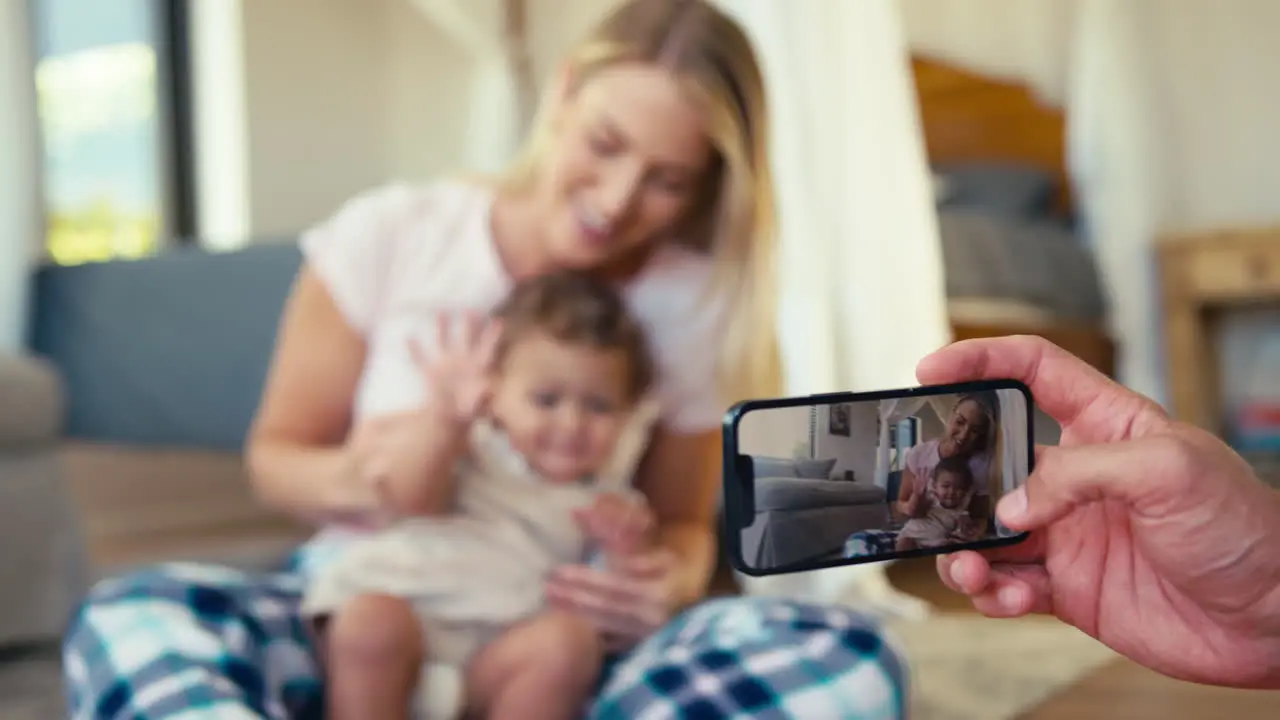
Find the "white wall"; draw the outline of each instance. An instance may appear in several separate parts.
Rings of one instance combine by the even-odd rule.
[[[400,180],[427,179],[462,169],[469,116],[466,56],[408,0],[234,0],[225,5],[197,9],[193,31],[196,74],[206,82],[197,88],[196,105],[201,234],[215,247],[233,248],[251,241],[287,239],[333,212],[344,201],[369,187]]]
[[[759,409],[744,414],[739,425],[738,445],[740,453],[760,456],[793,458],[798,445],[808,446],[808,436],[810,407],[805,406]]]
[[[870,482],[874,477],[877,435],[877,408],[875,403],[866,403],[853,406],[850,420],[851,432],[849,437],[829,434],[829,406],[819,406],[813,456],[818,459],[837,459],[831,476],[842,477],[845,470],[854,470],[856,480]],[[744,415],[739,426],[739,451],[746,454],[787,458],[794,457],[798,447],[808,447],[809,439],[810,405],[756,410]]]
[[[456,4],[480,29],[494,25],[497,3],[477,4],[478,0],[228,0],[223,4],[200,3],[194,35],[196,73],[206,81],[196,98],[201,235],[214,247],[233,248],[251,241],[286,240],[332,213],[344,200],[369,187],[398,180],[423,180],[477,170],[468,166],[468,152],[485,126],[473,110],[475,66],[468,52],[449,31],[436,25],[421,6]],[[529,0],[528,30],[532,68],[541,87],[565,50],[614,4],[613,0]]]
[[[363,0],[250,0],[243,4],[248,131],[251,228],[258,237],[296,232],[356,192],[387,179],[386,121],[388,110],[386,3]]]
[[[830,405],[819,407],[814,457],[818,459],[837,458],[832,472],[833,477],[843,477],[845,470],[852,470],[856,481],[870,483],[874,481],[878,437],[877,430],[878,404],[874,402],[853,404],[851,411],[849,438],[828,433]]]
[[[425,19],[424,15],[407,0],[377,0],[388,4],[384,19],[387,45],[385,69],[387,101],[385,174],[389,177],[408,180],[424,180],[465,170],[465,138],[470,122],[467,82],[469,63],[465,52]]]
[[[0,0],[0,352],[18,351],[24,344],[29,268],[44,233],[41,194],[39,146],[36,120],[31,41],[28,30],[30,24],[25,0]]]

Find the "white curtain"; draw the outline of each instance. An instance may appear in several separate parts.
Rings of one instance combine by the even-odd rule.
[[[1164,395],[1153,244],[1167,200],[1166,134],[1160,130],[1166,116],[1161,107],[1163,91],[1153,71],[1153,46],[1144,39],[1149,29],[1144,0],[1082,0],[1074,31],[1073,62],[1067,103],[1069,164],[1088,241],[1093,247],[1110,301],[1110,328],[1120,345],[1118,376],[1129,386],[1160,401]]]
[[[522,76],[524,51],[519,40],[507,37],[505,0],[411,0],[435,25],[467,52],[473,63],[470,72],[470,106],[466,146],[467,167],[469,171],[487,174],[497,172],[507,166],[518,147],[529,111],[525,104],[529,91]]]
[[[955,405],[955,396],[933,396],[928,399],[929,405],[944,427],[948,423]]]
[[[787,393],[800,394],[833,390],[865,390],[915,385],[914,368],[920,358],[950,340],[941,254],[908,57],[894,0],[809,0],[797,4],[770,0],[718,0],[745,25],[760,54],[768,86],[773,125],[772,156],[779,196],[781,231],[779,316]],[[889,591],[882,564],[746,582],[749,592],[810,597],[819,600],[849,599],[860,585]]]
[[[896,0],[902,13],[905,32],[910,50],[956,64],[985,75],[1028,83],[1047,102],[1062,105],[1068,92],[1073,34],[1070,30],[1080,7],[1079,0]]]
[[[1000,431],[998,439],[1001,474],[1001,494],[1013,491],[1017,487],[1022,469],[1028,467],[1029,461],[1026,431],[1029,421],[1027,404],[1025,398],[1020,392],[1013,390],[1000,390],[996,392],[998,398]]]
[[[1121,342],[1121,377],[1129,386],[1163,401],[1165,394],[1160,308],[1153,245],[1162,232],[1245,226],[1274,226],[1280,218],[1274,191],[1280,184],[1280,164],[1270,160],[1280,153],[1280,140],[1273,131],[1280,122],[1280,89],[1267,74],[1280,56],[1273,42],[1274,28],[1280,27],[1280,3],[1255,0],[1084,0],[1077,32],[1070,113],[1073,169],[1080,181],[1093,239],[1113,300],[1112,325]]]
[[[896,398],[883,400],[879,402],[880,423],[874,482],[880,487],[888,487],[888,478],[890,471],[890,438],[892,426],[916,414],[930,402],[930,398]]]
[[[0,0],[0,352],[13,353],[23,348],[28,306],[27,296],[32,262],[43,247],[44,228],[36,109],[30,36],[31,24],[28,15],[28,3],[23,0]]]

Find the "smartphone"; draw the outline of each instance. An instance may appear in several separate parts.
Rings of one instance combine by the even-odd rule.
[[[993,515],[998,498],[1024,484],[1034,464],[1033,399],[1027,386],[1015,380],[988,381],[860,393],[839,393],[742,401],[728,410],[723,421],[724,477],[723,521],[731,565],[748,576],[762,576],[1016,544],[1027,537],[1002,526]]]

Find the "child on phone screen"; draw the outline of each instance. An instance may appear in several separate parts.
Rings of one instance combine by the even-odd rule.
[[[975,480],[967,460],[956,457],[942,459],[934,468],[924,493],[917,493],[908,503],[909,518],[899,533],[896,543],[897,552],[923,548],[934,548],[956,543],[973,541],[977,525],[970,515],[968,509],[975,487]]]
[[[564,633],[589,633],[595,647],[595,630],[579,618],[547,609],[542,589],[555,566],[586,561],[591,551],[574,516],[589,506],[610,503],[618,516],[616,546],[638,549],[649,541],[652,518],[618,473],[602,473],[633,410],[649,386],[652,369],[643,333],[611,286],[579,274],[558,272],[517,285],[487,324],[476,320],[459,341],[442,326],[434,358],[419,357],[439,420],[424,466],[441,468],[418,487],[387,487],[388,502],[402,514],[386,528],[358,538],[315,574],[303,600],[303,615],[314,620],[323,644],[330,717],[370,717],[374,708],[404,708],[402,717],[456,718],[468,710],[468,693],[500,694],[507,679],[520,677],[518,663],[535,663],[564,644]],[[530,717],[549,717],[586,700],[603,661],[603,650],[582,666],[582,675],[545,688],[547,708],[529,707]],[[432,512],[426,502],[433,485],[446,488],[446,510]],[[488,654],[481,651],[516,628],[524,628]],[[483,690],[467,686],[474,677],[486,678]]]

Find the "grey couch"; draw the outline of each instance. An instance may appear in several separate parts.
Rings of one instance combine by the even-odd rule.
[[[830,557],[842,550],[844,542],[852,532],[886,527],[890,519],[885,489],[869,483],[830,476],[834,460],[822,467],[822,461],[753,456],[754,492],[754,515],[752,524],[741,531],[741,545],[744,562],[759,568],[779,567]]]
[[[67,619],[86,583],[85,555],[80,530],[69,503],[58,453],[64,413],[64,392],[57,374],[48,363],[30,357],[0,356],[0,544],[5,548],[0,563],[0,645],[37,643],[59,637]]]

